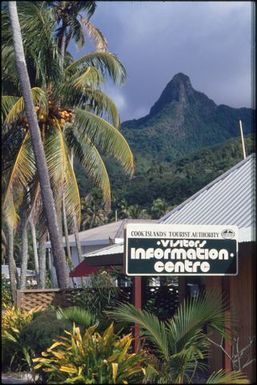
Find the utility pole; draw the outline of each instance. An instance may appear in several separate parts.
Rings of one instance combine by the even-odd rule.
[[[243,121],[239,120],[240,130],[241,138],[243,153],[243,158],[246,159],[246,155],[245,146],[243,133],[242,122]]]

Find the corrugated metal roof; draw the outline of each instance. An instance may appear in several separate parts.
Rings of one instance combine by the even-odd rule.
[[[198,224],[235,225],[241,228],[252,228],[254,232],[256,220],[255,211],[256,211],[255,198],[255,181],[256,177],[255,154],[252,154],[245,159],[220,176],[160,219],[158,223],[175,224]]]
[[[88,243],[92,242],[96,243],[105,240],[105,243],[109,243],[109,241],[118,238],[123,238],[124,227],[127,223],[138,222],[142,223],[157,222],[156,220],[144,219],[125,219],[99,226],[94,228],[82,231],[79,232],[79,238],[82,245],[84,242]],[[74,234],[70,234],[69,239],[70,245],[75,245],[75,238]],[[46,247],[51,247],[50,241],[46,242]],[[65,244],[65,237],[63,237],[63,241]]]
[[[122,244],[113,244],[104,248],[93,251],[88,253],[82,256],[88,258],[96,256],[101,256],[119,254],[123,254],[124,250],[124,245]]]
[[[121,221],[114,222],[96,227],[91,229],[86,230],[79,232],[79,237],[81,241],[85,240],[89,241],[92,240],[96,241],[97,240],[107,239],[111,238],[112,239],[116,237],[117,232],[122,224],[124,220],[119,220]],[[70,241],[75,241],[74,234],[68,236]]]

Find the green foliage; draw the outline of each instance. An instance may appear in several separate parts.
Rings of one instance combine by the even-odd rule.
[[[25,344],[21,336],[25,328],[29,327],[34,317],[41,310],[40,306],[29,311],[21,310],[13,306],[4,310],[2,320],[2,360],[3,368],[11,370],[17,370],[26,369],[31,367],[31,361],[32,351],[29,345]]]
[[[74,227],[74,221],[79,227],[80,221],[80,196],[70,157],[72,152],[86,169],[87,174],[101,190],[107,208],[110,204],[111,194],[108,174],[102,156],[102,152],[118,161],[129,175],[133,173],[134,167],[133,155],[126,140],[119,130],[120,122],[118,111],[112,100],[100,90],[100,86],[108,76],[117,84],[122,84],[126,77],[125,68],[116,56],[107,51],[106,42],[101,32],[79,14],[79,10],[92,8],[87,4],[61,4],[60,9],[57,3],[48,8],[47,2],[22,2],[18,9],[24,46],[38,123],[42,136],[53,194],[56,202],[61,201],[65,204],[68,225],[70,229]],[[4,130],[7,135],[11,129],[10,142],[18,142],[14,159],[8,171],[5,186],[4,212],[6,221],[13,227],[18,224],[19,212],[23,201],[28,207],[26,197],[29,187],[31,196],[29,210],[33,207],[36,200],[40,200],[38,194],[33,195],[38,183],[34,156],[32,151],[27,119],[24,109],[24,102],[19,89],[17,75],[13,65],[14,54],[7,8],[5,6],[2,10],[4,37],[3,42],[5,75],[3,84]],[[67,45],[69,40],[78,37],[81,42],[84,26],[96,44],[97,50],[74,60],[65,48],[60,50],[65,37]],[[39,204],[36,216],[43,218],[43,211]],[[56,23],[68,22],[56,31]],[[37,221],[43,228],[44,221]]]
[[[250,383],[242,373],[243,372],[237,371],[227,372],[224,370],[219,370],[219,371],[215,373],[215,372],[209,377],[206,383],[209,384],[248,384]]]
[[[21,343],[25,346],[29,346],[33,354],[39,354],[46,348],[51,345],[52,341],[59,336],[64,334],[64,329],[72,328],[72,323],[65,319],[57,319],[56,312],[53,310],[46,310],[39,314],[28,324],[23,328],[21,332],[20,339]]]
[[[136,217],[129,214],[137,212],[138,217],[151,217],[152,219],[159,218],[175,206],[181,203],[230,168],[243,159],[241,144],[241,138],[235,138],[227,141],[223,144],[209,147],[197,151],[193,154],[184,157],[178,160],[170,162],[162,162],[157,157],[155,160],[139,158],[136,163],[137,167],[136,175],[132,179],[128,185],[124,175],[119,167],[113,163],[108,163],[108,166],[112,188],[113,197],[112,204],[112,211],[108,217],[109,222],[115,220],[115,210],[117,210],[118,219],[132,217]],[[87,193],[91,187],[81,169],[77,168],[79,186],[82,195]],[[246,151],[248,155],[255,151],[254,137],[248,134],[245,138]],[[97,208],[101,209],[100,204]]]
[[[101,336],[96,330],[96,325],[85,330],[84,334],[81,336],[79,328],[74,326],[71,332],[66,331],[67,337],[60,338],[38,358],[32,360],[36,363],[35,370],[41,369],[48,374],[48,383],[87,383],[94,384],[141,383],[144,376],[145,357],[144,352],[134,353],[128,353],[132,342],[131,334],[120,338],[114,334],[113,324],[111,324]]]
[[[5,309],[9,307],[13,304],[11,290],[10,283],[11,282],[2,275],[1,280],[1,286],[2,304],[2,308]]]
[[[95,194],[91,193],[92,194],[89,194],[81,200],[81,211],[82,209],[81,215],[82,219],[81,224],[81,229],[84,230],[88,229],[105,224],[108,221],[108,217],[107,212],[104,208],[103,203],[102,196],[99,197],[99,194]]]
[[[171,163],[160,163],[158,160],[151,166],[133,179],[129,185],[125,184],[121,177],[118,184],[115,177],[111,180],[113,187],[113,191],[118,200],[125,199],[130,204],[137,204],[145,208],[151,213],[151,209],[156,199],[161,199],[166,201],[168,207],[178,205],[230,168],[243,159],[240,138],[227,141],[226,144],[210,147],[197,152],[192,155]],[[254,138],[250,136],[245,139],[246,144],[247,154],[251,154],[254,150]]]
[[[91,275],[90,287],[83,290],[78,295],[75,300],[75,305],[81,307],[85,309],[92,314],[94,314],[97,319],[105,324],[106,320],[103,311],[108,310],[116,305],[118,298],[119,288],[115,286],[114,280],[116,276],[116,273],[111,273],[104,271],[102,271]]]
[[[62,309],[61,308],[57,309],[56,313],[57,315],[57,319],[63,320],[67,320],[75,323],[75,324],[84,328],[88,328],[96,323],[96,319],[94,315],[87,310],[77,306],[76,306],[71,307]]]
[[[165,322],[160,321],[155,315],[144,310],[136,309],[133,305],[127,304],[122,305],[116,310],[112,310],[108,314],[118,320],[139,324],[142,337],[146,338],[150,348],[155,357],[152,364],[155,370],[148,374],[148,381],[156,383],[189,383],[193,381],[197,371],[207,369],[204,360],[207,357],[209,344],[206,328],[208,327],[208,333],[215,331],[229,339],[231,330],[226,328],[226,320],[228,316],[225,311],[227,305],[222,301],[221,297],[214,292],[210,292],[186,301],[180,306],[175,314],[172,318]]]

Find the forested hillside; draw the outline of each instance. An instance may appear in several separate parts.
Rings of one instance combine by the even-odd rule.
[[[242,120],[248,155],[254,151],[253,126],[253,110],[249,108],[233,108],[223,105],[217,105],[203,93],[193,89],[189,76],[179,73],[168,83],[157,102],[152,107],[148,115],[140,119],[127,121],[122,124],[121,131],[129,143],[135,158],[136,169],[133,178],[129,180],[117,163],[106,159],[107,166],[112,188],[112,213],[108,215],[102,210],[100,223],[113,220],[115,211],[119,218],[124,217],[141,218],[145,217],[158,218],[170,208],[182,202],[218,176],[240,161],[243,157],[239,125],[239,119]],[[86,177],[81,167],[76,163],[76,168],[81,194],[84,198],[90,191],[90,205],[94,207],[95,215],[103,208],[100,192],[90,182]]]
[[[164,211],[182,202],[210,182],[243,159],[242,147],[240,137],[227,140],[224,144],[212,146],[198,151],[177,161],[171,162],[157,162],[153,160],[150,166],[147,170],[143,169],[138,171],[130,181],[114,163],[109,164],[113,197],[113,201],[112,210],[120,209],[122,205],[132,206],[136,206],[135,215],[140,214],[144,217],[147,213],[151,216],[151,209],[156,199],[160,199],[164,201],[162,205]],[[77,169],[78,173],[78,177],[82,195],[86,195],[90,190],[92,186],[88,180],[84,175],[82,169]],[[255,141],[253,135],[248,135],[245,139],[246,151],[248,156],[255,151]],[[95,190],[98,197],[100,193]],[[140,212],[144,208],[146,212]]]

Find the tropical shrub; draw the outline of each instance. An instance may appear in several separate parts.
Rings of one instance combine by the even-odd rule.
[[[52,309],[48,309],[34,317],[34,319],[22,329],[20,336],[20,340],[23,345],[29,347],[34,357],[39,354],[45,349],[51,345],[53,340],[59,336],[64,335],[64,329],[72,329],[72,322],[69,322],[69,320],[61,319],[57,319],[56,311]]]
[[[2,359],[3,369],[20,370],[25,369],[31,366],[31,350],[29,346],[23,343],[21,339],[21,334],[24,328],[26,328],[32,321],[36,313],[41,311],[41,307],[34,308],[29,311],[21,310],[14,306],[4,310],[2,320]]]
[[[130,323],[136,323],[140,326],[141,334],[146,340],[147,346],[153,358],[151,367],[146,374],[145,382],[156,383],[177,383],[181,384],[194,382],[196,378],[203,377],[203,374],[208,368],[205,361],[208,355],[208,351],[210,344],[208,337],[209,333],[216,331],[226,338],[230,338],[230,330],[224,325],[228,325],[228,312],[226,312],[226,305],[217,293],[205,293],[195,298],[191,298],[183,303],[172,318],[165,322],[158,319],[155,315],[144,310],[140,310],[129,304],[123,304],[116,310],[109,312],[109,315],[119,320],[126,321]],[[208,381],[218,378],[221,384],[223,378],[228,378],[235,383],[249,383],[245,376],[239,372],[234,371],[229,374],[221,372],[212,374]],[[233,323],[231,319],[229,321]]]
[[[109,273],[111,272],[102,271],[91,275],[90,287],[86,288],[80,292],[75,301],[75,305],[81,307],[85,309],[91,313],[96,315],[97,319],[104,321],[106,318],[103,312],[105,310],[109,310],[113,307],[115,307],[118,301],[119,288],[115,286],[114,281],[116,277],[115,274]]]
[[[113,324],[108,327],[102,335],[96,329],[95,325],[86,329],[81,337],[80,329],[74,325],[71,332],[65,331],[67,337],[61,337],[55,341],[51,347],[42,353],[40,357],[33,360],[36,364],[34,370],[41,370],[47,374],[47,383],[75,383],[94,384],[141,383],[144,377],[146,362],[145,353],[142,351],[138,353],[128,353],[132,342],[132,338],[130,334],[124,336],[120,338],[114,333]]]
[[[74,307],[70,307],[62,309],[61,308],[57,309],[56,314],[58,320],[67,320],[73,322],[78,326],[82,327],[83,328],[87,328],[94,325],[96,322],[96,317],[91,313],[87,310],[77,306],[72,306]]]

